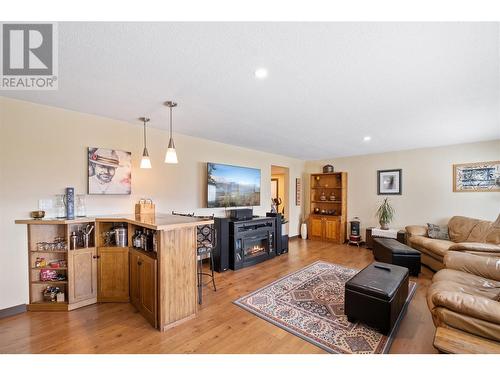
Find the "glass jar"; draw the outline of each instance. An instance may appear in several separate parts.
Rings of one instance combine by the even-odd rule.
[[[65,195],[61,194],[57,194],[59,195],[55,195],[54,202],[54,206],[55,210],[56,218],[66,218],[65,198]]]
[[[77,196],[76,194],[76,216],[79,217],[85,217],[86,215],[86,200],[85,202],[86,196],[82,194],[78,194]]]

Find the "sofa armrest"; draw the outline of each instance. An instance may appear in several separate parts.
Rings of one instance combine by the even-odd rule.
[[[410,225],[405,227],[406,231],[407,232],[409,236],[427,236],[427,228],[426,226],[416,225]]]
[[[444,262],[445,268],[452,269],[472,274],[496,281],[500,281],[500,258],[481,256],[465,253],[454,251],[448,251],[444,258]]]
[[[500,324],[500,302],[478,295],[474,295],[460,292],[442,291],[433,295],[432,300],[433,304],[436,306],[444,307],[455,312],[496,324]]]

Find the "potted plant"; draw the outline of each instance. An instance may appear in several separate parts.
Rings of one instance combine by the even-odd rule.
[[[387,198],[384,199],[384,200],[377,210],[376,215],[378,217],[380,226],[381,229],[385,230],[389,229],[389,223],[393,220],[395,211],[394,210]]]

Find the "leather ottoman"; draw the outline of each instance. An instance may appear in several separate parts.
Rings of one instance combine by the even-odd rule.
[[[411,276],[416,276],[420,273],[421,267],[421,254],[419,251],[399,242],[394,239],[384,238],[375,238],[373,244],[373,252],[375,260],[381,262],[393,264],[408,268]]]
[[[345,304],[344,309],[349,322],[359,321],[375,328],[385,335],[389,334],[397,321],[408,296],[409,284],[409,272],[407,268],[399,266],[384,263],[374,262],[362,270],[348,281],[345,285]]]

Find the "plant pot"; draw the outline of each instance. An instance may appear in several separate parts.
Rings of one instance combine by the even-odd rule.
[[[389,228],[389,223],[385,222],[379,222],[380,226],[380,229],[384,230],[388,230]]]

